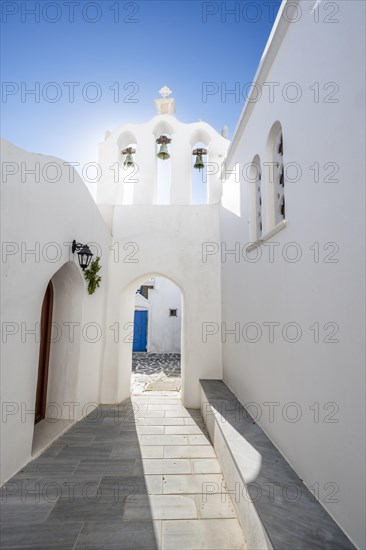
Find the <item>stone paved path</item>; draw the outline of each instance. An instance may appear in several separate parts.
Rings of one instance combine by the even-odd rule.
[[[168,387],[174,385],[176,390],[180,390],[181,380],[180,354],[170,353],[163,354],[138,352],[133,354],[132,361],[131,390],[133,395],[142,394],[149,389],[149,384],[156,382],[160,382],[163,387],[165,382]]]
[[[132,550],[190,550],[207,549],[226,550],[246,548],[243,535],[223,479],[220,466],[209,440],[199,410],[185,409],[176,393],[171,392],[171,397],[138,395],[116,406],[102,405],[88,417],[75,424],[38,458],[28,464],[3,487],[1,501],[2,522],[1,533],[2,549],[65,550],[77,549]]]

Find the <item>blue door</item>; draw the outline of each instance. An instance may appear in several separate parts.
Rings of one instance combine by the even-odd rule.
[[[134,317],[134,326],[133,347],[133,351],[141,351],[146,352],[147,344],[147,310],[135,310]]]

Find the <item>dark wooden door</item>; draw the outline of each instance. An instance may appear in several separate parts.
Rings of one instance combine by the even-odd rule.
[[[38,374],[35,409],[35,423],[36,423],[45,418],[45,414],[47,398],[47,389],[50,347],[53,300],[53,287],[51,282],[49,282],[44,298],[42,307],[40,329],[40,346],[39,357]]]

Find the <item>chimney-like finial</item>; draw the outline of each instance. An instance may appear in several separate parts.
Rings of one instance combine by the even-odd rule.
[[[175,103],[174,98],[168,98],[172,93],[168,86],[164,85],[159,91],[162,98],[156,99],[155,100],[157,110],[157,114],[161,115],[166,114],[172,115],[175,114]]]

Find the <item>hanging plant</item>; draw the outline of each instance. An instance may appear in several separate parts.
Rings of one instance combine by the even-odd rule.
[[[101,268],[99,263],[100,257],[96,257],[96,259],[91,262],[90,268],[85,271],[84,274],[86,281],[88,281],[88,291],[89,295],[93,294],[98,286],[99,289],[102,277],[97,274]]]

